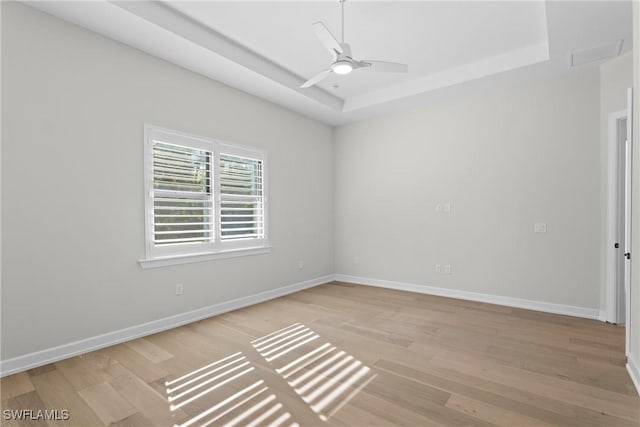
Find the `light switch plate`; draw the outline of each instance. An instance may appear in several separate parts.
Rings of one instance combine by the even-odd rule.
[[[547,231],[547,224],[545,223],[535,223],[534,226],[534,232],[537,233],[546,233]]]

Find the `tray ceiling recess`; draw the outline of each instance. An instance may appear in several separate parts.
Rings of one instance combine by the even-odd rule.
[[[347,0],[344,6],[344,39],[350,44],[354,58],[379,58],[385,61],[410,65],[407,73],[380,73],[360,70],[344,75],[331,73],[311,87],[299,88],[302,84],[323,70],[336,59],[317,38],[311,24],[322,22],[331,34],[342,36],[341,3],[336,1],[254,1],[184,1],[150,2],[66,1],[24,2],[29,5],[228,85],[271,101],[332,125],[344,123],[427,103],[434,99],[495,82],[569,72],[581,61],[593,65],[630,50],[632,37],[631,1],[503,1],[369,1]]]

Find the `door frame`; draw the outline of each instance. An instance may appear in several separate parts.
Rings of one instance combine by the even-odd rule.
[[[623,119],[627,118],[627,109],[611,113],[608,115],[608,165],[607,188],[607,238],[606,293],[606,321],[610,323],[617,323],[617,312],[618,290],[616,287],[616,250],[620,256],[623,256],[625,250],[624,246],[617,249],[614,246],[618,239],[617,232],[619,224],[618,222],[621,216],[618,210],[621,202],[618,198],[617,183],[620,170],[618,150],[626,150],[626,143],[619,147],[619,129],[618,122]]]
[[[633,147],[634,143],[633,139],[634,121],[634,109],[633,105],[634,93],[634,88],[627,88],[627,99],[626,140],[625,144],[626,148],[625,189],[625,250],[628,254],[625,254],[625,313],[626,317],[625,322],[625,356],[630,357],[630,344],[631,298],[631,289],[632,267],[631,258],[632,254],[633,192]]]

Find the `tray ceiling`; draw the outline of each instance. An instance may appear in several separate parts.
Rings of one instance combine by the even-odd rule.
[[[345,41],[350,44],[356,58],[408,63],[409,74],[373,73],[359,70],[345,76],[332,75],[316,87],[300,89],[299,84],[330,65],[332,58],[315,37],[310,24],[323,21],[336,37],[340,38],[340,5],[338,1],[247,2],[243,1],[95,2],[65,2],[26,2],[35,7],[232,86],[331,124],[339,124],[425,103],[457,91],[494,82],[570,71],[567,60],[572,52],[622,40],[622,52],[631,48],[631,2],[455,1],[372,2],[348,1],[345,5]]]

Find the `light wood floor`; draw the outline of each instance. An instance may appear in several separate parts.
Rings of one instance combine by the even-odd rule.
[[[624,329],[595,321],[472,302],[338,283],[332,283],[181,327],[4,378],[1,382],[2,409],[31,409],[35,417],[41,409],[69,410],[69,421],[7,421],[3,416],[2,425],[100,426],[203,425],[363,426],[367,425],[446,426],[640,426],[640,401],[624,368]]]

